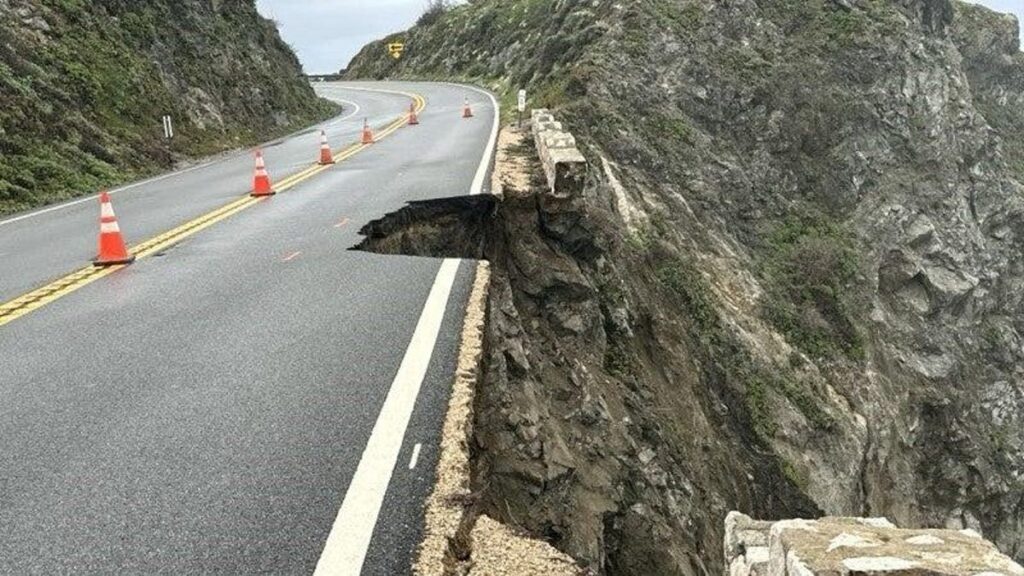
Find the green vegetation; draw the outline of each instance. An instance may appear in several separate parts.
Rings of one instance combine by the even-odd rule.
[[[816,358],[840,355],[856,360],[861,359],[864,353],[862,339],[849,317],[842,293],[851,285],[858,268],[858,264],[852,241],[838,225],[822,217],[790,217],[777,225],[768,238],[767,253],[762,269],[768,288],[764,304],[764,313],[767,319],[786,336],[789,341],[809,355]]]
[[[639,377],[637,361],[629,347],[626,335],[621,333],[614,325],[609,324],[605,326],[608,341],[604,359],[604,369],[610,374],[622,380],[629,381]]]
[[[226,3],[216,11],[207,4],[160,1],[140,3],[105,3],[92,0],[34,0],[26,17],[7,13],[0,15],[0,123],[0,215],[88,193],[168,168],[180,157],[202,155],[254,143],[292,130],[334,113],[335,107],[317,99],[301,75],[301,67],[272,24],[262,19],[250,3]],[[162,138],[161,116],[171,114],[176,121],[176,139],[171,147]]]
[[[416,23],[417,26],[430,26],[440,20],[451,7],[451,3],[446,0],[429,0],[424,11],[418,19]]]
[[[645,123],[646,133],[655,135],[659,141],[665,141],[677,145],[680,143],[689,144],[693,144],[693,129],[687,118],[677,114],[677,116],[651,117],[646,118]]]
[[[763,438],[770,438],[777,430],[777,424],[772,416],[770,402],[771,394],[776,394],[788,400],[816,428],[826,430],[835,425],[832,417],[823,410],[812,389],[796,375],[762,365],[753,358],[744,346],[724,325],[719,314],[715,297],[703,276],[688,262],[674,260],[656,267],[656,277],[660,283],[679,298],[686,316],[692,323],[691,335],[699,345],[708,364],[709,379],[729,382],[745,391],[746,408],[754,428]]]
[[[783,475],[794,485],[806,492],[808,485],[808,479],[796,469],[790,462],[780,459],[780,464]]]
[[[765,9],[771,19],[791,36],[793,50],[811,50],[822,53],[833,53],[838,48],[848,48],[854,46],[869,46],[880,39],[900,34],[901,24],[896,12],[897,8],[888,0],[870,0],[859,3],[856,10],[845,9],[828,0],[780,0],[766,4]]]
[[[698,337],[707,342],[714,343],[714,339],[720,336],[720,321],[710,289],[697,270],[685,263],[677,261],[665,264],[656,269],[656,276],[660,283],[669,289],[682,299],[689,318],[694,322]]]
[[[586,84],[587,61],[596,56],[588,51],[605,30],[594,10],[607,8],[553,0],[519,0],[515,2],[473,2],[440,8],[429,5],[425,22],[405,33],[393,35],[365,47],[346,69],[348,78],[396,78],[457,80],[494,89],[502,100],[504,113],[514,112],[515,97],[520,88],[530,88],[530,107],[556,107],[570,102]],[[397,39],[405,42],[407,50],[399,61],[384,57],[384,45]]]

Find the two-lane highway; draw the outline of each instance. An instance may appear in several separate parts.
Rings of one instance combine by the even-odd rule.
[[[112,196],[128,242],[139,242],[224,205],[251,190],[254,162],[252,153],[243,152],[114,190]],[[81,265],[94,255],[97,220],[97,204],[95,198],[84,198],[18,217],[0,220],[0,261],[5,273],[0,274],[0,302],[18,295]],[[345,109],[339,117],[286,138],[271,142],[262,148],[271,174],[275,181],[282,181],[308,167],[319,158],[319,136],[321,128],[326,132],[335,152],[358,141],[364,119],[376,126],[383,126],[401,115],[411,101],[406,95],[390,92],[355,92],[330,89]]]
[[[323,84],[320,93],[358,105],[361,111],[328,127],[336,151],[356,138],[364,116],[380,126],[406,112],[410,98],[381,89],[422,95],[427,103],[419,126],[402,127],[382,141],[278,195],[214,224],[164,251],[110,274],[0,328],[0,573],[13,574],[407,574],[422,525],[422,504],[432,485],[440,427],[456,361],[457,340],[474,264],[351,252],[361,225],[413,200],[481,192],[493,149],[497,110],[490,96],[468,88],[437,84],[367,85]],[[97,208],[94,200],[0,221],[0,300],[12,298],[85,264],[94,250]],[[114,195],[115,208],[130,242],[143,241],[244,195],[251,180],[251,157],[244,155],[133,187]],[[302,170],[317,157],[317,130],[267,149],[268,167],[277,179]],[[461,119],[462,98],[470,97],[477,117]]]

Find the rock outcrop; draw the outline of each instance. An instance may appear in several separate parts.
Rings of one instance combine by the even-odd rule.
[[[698,575],[722,570],[722,518],[734,508],[761,518],[885,515],[899,525],[977,531],[1014,559],[1024,558],[1024,135],[1024,65],[1014,20],[974,5],[948,0],[654,1],[480,0],[399,35],[408,48],[400,62],[389,60],[379,43],[368,46],[349,68],[350,76],[439,77],[482,82],[507,95],[528,87],[536,107],[553,109],[590,165],[582,192],[567,202],[544,202],[550,184],[534,158],[535,180],[509,187],[501,207],[503,244],[494,253],[485,379],[477,396],[474,473],[485,514],[544,538],[600,574]]]

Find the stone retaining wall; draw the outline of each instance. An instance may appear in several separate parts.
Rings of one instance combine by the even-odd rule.
[[[726,517],[724,550],[727,576],[802,576],[825,575],[832,576],[861,575],[923,576],[928,575],[971,576],[1024,576],[1024,568],[997,550],[995,546],[971,530],[914,530],[900,529],[884,518],[825,518],[818,520],[787,520],[776,522],[757,521],[736,511]]]
[[[572,134],[566,131],[561,123],[556,121],[550,111],[545,109],[532,110],[531,123],[536,147],[549,184],[550,191],[553,195],[570,197],[581,193],[584,186],[587,164],[585,159],[576,146],[576,141]]]

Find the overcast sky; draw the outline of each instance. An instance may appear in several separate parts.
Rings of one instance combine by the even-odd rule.
[[[278,22],[284,39],[295,48],[307,72],[312,74],[334,72],[342,69],[362,46],[391,32],[403,30],[416,21],[428,0],[257,0],[260,12]],[[1003,12],[1013,12],[1024,21],[1024,0],[976,0],[981,3]]]
[[[257,0],[257,6],[262,14],[277,21],[283,37],[296,51],[307,73],[313,74],[335,72],[346,66],[351,58],[366,44],[393,32],[405,29],[412,25],[423,11],[427,0]]]

